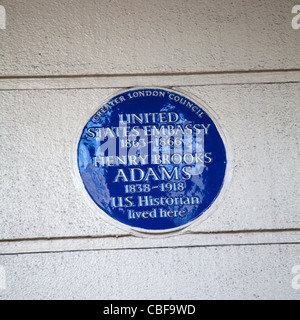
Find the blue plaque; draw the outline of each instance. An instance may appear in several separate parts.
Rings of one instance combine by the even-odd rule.
[[[226,150],[221,134],[202,104],[197,103],[181,93],[172,90],[159,88],[136,88],[118,94],[101,106],[84,127],[79,140],[77,151],[78,168],[85,189],[104,215],[132,230],[144,233],[164,233],[182,229],[203,215],[216,199],[223,187],[227,163]]]

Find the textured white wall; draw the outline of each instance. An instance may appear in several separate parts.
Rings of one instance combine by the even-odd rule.
[[[125,0],[86,0],[56,0],[52,1],[42,0],[2,0],[1,4],[7,9],[7,31],[1,34],[3,62],[0,67],[1,73],[6,75],[73,74],[127,74],[142,73],[224,71],[260,69],[258,70],[296,68],[300,66],[299,57],[299,32],[291,28],[292,14],[292,7],[296,4],[294,0],[235,1],[229,0],[215,0],[211,1],[195,0],[180,1],[158,0],[145,1]]]
[[[293,276],[290,265],[298,263],[299,259],[299,245],[292,245],[228,246],[222,247],[171,248],[136,250],[120,250],[70,252],[26,255],[11,255],[0,258],[7,270],[6,274],[7,290],[1,291],[1,297],[20,299],[28,298],[37,299],[173,299],[284,299],[299,299],[299,292],[292,287]]]
[[[0,4],[6,8],[6,30],[0,30],[0,101],[1,105],[0,134],[0,299],[94,298],[101,299],[195,299],[199,298],[218,299],[300,299],[300,291],[295,284],[292,268],[300,263],[300,173],[299,169],[300,103],[300,30],[293,30],[291,25],[293,1],[198,1],[194,0],[182,1],[92,1],[3,0]],[[165,86],[184,91],[203,100],[210,106],[227,135],[231,148],[234,168],[231,183],[216,211],[201,224],[194,224],[183,234],[168,238],[138,238],[103,221],[95,207],[90,205],[76,180],[73,159],[78,133],[97,107],[109,96],[132,85],[141,86]]]

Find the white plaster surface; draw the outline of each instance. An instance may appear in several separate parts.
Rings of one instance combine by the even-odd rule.
[[[57,253],[4,256],[0,256],[0,263],[6,269],[6,290],[0,290],[0,299],[156,299],[285,299],[300,299],[300,290],[293,289],[292,282],[295,276],[292,272],[292,268],[299,263],[299,256],[300,244],[296,245],[276,245],[182,248],[172,249],[121,250]]]
[[[2,0],[1,4],[5,7],[7,14],[7,24],[5,32],[0,32],[1,55],[0,74],[8,76],[17,75],[96,74],[120,74],[178,72],[200,72],[246,70],[291,69],[300,67],[299,54],[300,45],[299,32],[292,29],[291,22],[293,17],[291,11],[296,2],[292,0],[264,0],[242,1],[220,0],[207,1],[199,0],[176,1],[162,0],[141,1],[129,0],[55,0],[51,1],[41,0]]]

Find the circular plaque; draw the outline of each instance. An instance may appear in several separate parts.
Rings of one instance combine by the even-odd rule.
[[[77,163],[82,182],[90,197],[101,210],[98,210],[109,219],[135,231],[143,233],[164,233],[182,229],[202,216],[217,198],[223,186],[227,164],[226,149],[220,133],[202,103],[197,103],[181,93],[172,90],[159,88],[135,88],[118,94],[102,105],[83,128],[77,148]]]

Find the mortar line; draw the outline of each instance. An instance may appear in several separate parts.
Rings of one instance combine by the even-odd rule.
[[[137,77],[170,76],[181,76],[204,75],[215,75],[238,74],[266,73],[275,73],[299,72],[300,68],[292,68],[290,69],[267,69],[263,70],[261,69],[245,70],[241,70],[207,71],[181,72],[175,72],[139,73],[119,73],[111,74],[107,73],[99,74],[80,74],[50,75],[51,74],[45,75],[0,75],[0,80],[21,79],[52,79],[75,78],[102,78],[133,77]]]
[[[0,239],[0,244],[6,242],[6,243],[13,242],[22,242],[43,241],[49,241],[72,240],[91,240],[113,238],[113,239],[120,238],[124,238],[135,237],[134,235],[128,234],[113,234],[111,235],[96,235],[74,236],[48,237],[23,238],[7,239]],[[263,233],[273,233],[296,232],[300,232],[300,228],[288,228],[284,229],[255,229],[219,231],[188,231],[185,233],[179,235],[179,236],[190,235],[211,235],[234,234],[240,234]],[[156,239],[153,236],[148,239]],[[171,233],[170,236],[174,236]],[[143,235],[147,235],[146,233]],[[145,239],[144,237],[141,239]]]
[[[253,243],[238,243],[216,244],[180,245],[176,245],[172,246],[168,245],[164,246],[157,246],[133,247],[103,248],[81,249],[74,249],[54,250],[32,251],[4,253],[0,253],[0,256],[17,255],[50,254],[48,253],[57,254],[65,253],[82,252],[88,252],[111,251],[116,251],[129,250],[133,251],[140,250],[149,250],[172,249],[180,249],[199,248],[222,247],[226,247],[257,246],[292,245],[300,245],[300,241],[298,242],[293,241],[293,242],[276,242],[271,243],[267,242]]]

